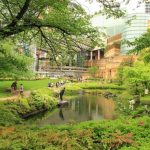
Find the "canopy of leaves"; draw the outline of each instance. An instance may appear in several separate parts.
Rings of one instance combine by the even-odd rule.
[[[147,31],[149,32],[147,32],[140,37],[135,39],[134,43],[135,45],[134,51],[140,52],[142,50],[146,48],[150,47],[150,30]]]
[[[139,52],[142,57],[144,61],[144,62],[149,63],[150,63],[150,30],[148,30],[148,32],[144,34],[140,37],[135,39],[136,40],[132,43],[135,47],[131,52],[131,53],[135,53],[139,54]]]
[[[125,67],[124,70],[124,75],[125,79],[129,80],[129,82],[143,82],[147,81],[145,82],[150,82],[150,66],[149,64],[145,65],[143,62],[139,61],[135,63],[133,67]]]
[[[1,22],[0,35],[1,38],[7,37],[11,35],[20,34],[18,33],[26,32],[25,35],[29,39],[35,38],[41,36],[40,39],[45,39],[46,42],[50,49],[54,49],[54,45],[67,45],[68,41],[73,41],[78,38],[80,39],[74,41],[77,43],[81,43],[78,41],[82,40],[81,46],[88,38],[88,42],[90,46],[100,43],[99,33],[97,29],[92,27],[90,21],[90,16],[86,14],[83,8],[74,0],[73,1],[69,0],[56,0],[58,1],[52,0],[19,0],[21,1],[15,0],[0,0],[0,11],[1,9],[0,18]],[[98,1],[103,9],[103,13],[107,15],[112,15],[118,17],[122,15],[118,5],[115,4],[116,0],[110,1],[108,0],[104,1],[98,0]],[[74,46],[79,48],[77,45],[72,43],[74,48]],[[55,43],[52,42],[55,41]]]
[[[118,70],[118,79],[121,83],[122,85],[122,83],[126,84],[129,88],[127,89],[134,94],[142,94],[143,96],[144,92],[144,89],[150,88],[150,64],[148,63],[145,64],[143,60],[143,55],[142,55],[138,58],[138,62],[137,60],[133,65],[128,65],[124,66],[122,65]]]
[[[31,58],[24,55],[18,53],[16,48],[12,42],[11,40],[3,40],[1,44],[0,42],[0,78],[8,77],[17,78],[21,78],[25,76],[25,75],[29,75],[31,74],[29,70],[30,70],[30,68],[32,60]]]

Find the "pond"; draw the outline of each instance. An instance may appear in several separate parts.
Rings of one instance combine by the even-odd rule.
[[[39,115],[30,119],[30,124],[31,122],[39,126],[50,125],[56,125],[72,123],[81,122],[92,120],[112,119],[114,119],[117,117],[114,114],[115,104],[113,100],[109,99],[107,99],[99,95],[94,95],[86,94],[84,95],[80,95],[68,101],[69,103],[69,105],[65,107],[61,108],[57,108],[53,113],[47,113]]]

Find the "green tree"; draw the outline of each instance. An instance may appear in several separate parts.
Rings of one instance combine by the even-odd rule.
[[[122,85],[124,81],[124,68],[127,67],[133,67],[134,62],[131,56],[131,59],[129,56],[129,59],[125,61],[123,61],[117,71],[117,77],[118,83]]]
[[[131,89],[134,95],[135,94],[140,94],[140,92],[143,96],[145,88],[146,89],[149,89],[150,87],[150,64],[144,65],[146,64],[142,61],[138,61],[131,67],[124,67],[123,70],[123,78],[125,82],[130,88],[128,89]]]
[[[130,52],[133,53],[139,54],[143,56],[142,59],[145,61],[143,62],[150,63],[150,30],[148,30],[148,32],[144,34],[140,37],[135,39],[135,40],[132,44],[136,47]]]
[[[33,60],[29,57],[22,54],[19,54],[16,47],[12,41],[10,40],[1,40],[0,47],[0,78],[10,77],[15,78],[21,78],[26,76],[30,76],[31,74],[30,69],[32,61]]]

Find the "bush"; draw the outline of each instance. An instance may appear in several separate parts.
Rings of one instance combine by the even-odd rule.
[[[51,110],[56,106],[57,102],[56,98],[52,97],[47,94],[41,94],[44,93],[43,90],[36,90],[38,91],[34,91],[31,93],[31,97],[29,99],[29,105],[32,107],[34,107],[39,110],[40,109],[47,109]]]
[[[12,101],[4,102],[0,105],[0,125],[8,126],[9,125],[13,125],[21,122],[21,116],[25,115],[26,114],[31,113],[37,110],[44,109],[51,110],[56,107],[57,103],[57,99],[49,95],[53,95],[47,89],[43,89],[41,90],[33,91],[31,94],[30,98],[20,98],[16,101]],[[46,94],[47,93],[49,94]]]
[[[15,114],[8,109],[4,107],[6,106],[1,107],[3,106],[1,106],[0,111],[0,125],[3,126],[12,126],[10,125],[21,123],[21,121],[20,117]]]

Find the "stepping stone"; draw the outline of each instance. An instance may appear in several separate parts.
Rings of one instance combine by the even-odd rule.
[[[57,105],[58,107],[63,106],[68,106],[69,102],[68,104],[68,101],[59,101]]]

